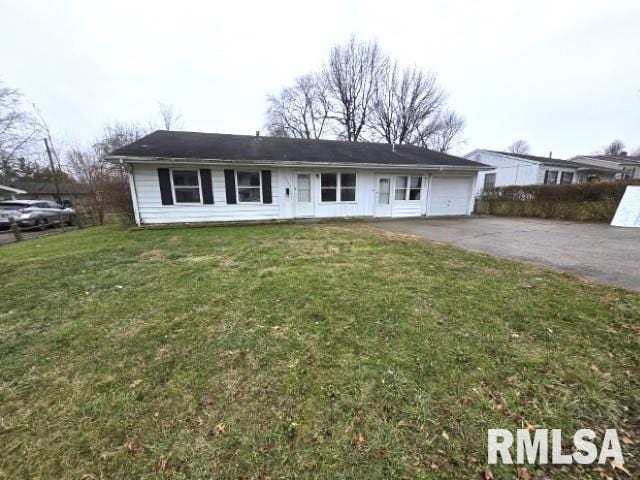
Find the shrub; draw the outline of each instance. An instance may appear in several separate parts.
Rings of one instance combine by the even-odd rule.
[[[633,181],[577,184],[567,185],[541,185],[501,187],[485,191],[479,196],[476,206],[476,213],[497,215],[535,217],[585,221],[610,222],[613,216],[628,184],[640,185],[640,180]]]

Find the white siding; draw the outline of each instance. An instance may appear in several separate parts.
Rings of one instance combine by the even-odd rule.
[[[536,163],[496,154],[485,151],[481,151],[465,157],[471,160],[495,167],[497,168],[492,172],[497,174],[495,187],[515,185],[532,185],[538,183],[540,166]],[[484,178],[487,173],[492,173],[491,171],[488,172],[480,171],[478,180],[475,191],[476,196],[482,191],[484,184]]]
[[[220,167],[211,167],[214,201],[214,205],[162,205],[157,170],[158,166],[137,165],[134,166],[133,171],[138,202],[138,208],[142,224],[174,223],[181,222],[209,222],[243,220],[265,220],[278,219],[280,215],[278,203],[279,195],[278,183],[279,179],[274,170],[272,176],[272,188],[273,204],[239,204],[227,205],[224,178],[224,169]],[[196,169],[204,167],[202,165],[197,166],[180,165],[181,169],[191,168]]]
[[[368,217],[374,215],[376,180],[376,174],[392,177],[391,194],[391,217],[418,217],[427,213],[427,200],[430,193],[428,189],[430,174],[425,171],[382,171],[346,169],[289,168],[228,166],[225,168],[244,169],[271,169],[273,204],[226,204],[224,166],[178,165],[182,169],[211,168],[214,200],[214,205],[181,204],[162,205],[157,168],[167,168],[167,165],[154,165],[134,164],[132,173],[133,185],[138,203],[137,208],[141,224],[156,224],[175,223],[267,220],[286,219],[300,216],[321,218],[342,217]],[[334,172],[356,172],[356,202],[320,202],[320,173],[329,171]],[[422,175],[423,180],[420,201],[395,201],[394,196],[394,184],[396,175]],[[304,215],[300,215],[300,208],[296,213],[296,177],[297,173],[310,173],[312,178],[313,207],[305,206]],[[456,203],[468,203],[472,191],[474,177],[468,176],[468,192],[457,193]],[[437,176],[446,176],[446,171]]]

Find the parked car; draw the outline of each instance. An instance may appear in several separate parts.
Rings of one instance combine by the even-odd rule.
[[[51,201],[37,200],[12,200],[10,201],[0,201],[0,227],[8,228],[11,217],[20,227],[37,227],[42,230],[46,229],[49,226],[63,222],[69,225],[73,224],[75,212],[72,208],[66,208],[59,204]]]

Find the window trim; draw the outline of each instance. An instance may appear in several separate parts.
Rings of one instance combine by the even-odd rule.
[[[631,167],[623,166],[621,174],[621,180],[633,180],[635,176],[636,171],[636,167]]]
[[[562,171],[560,175],[560,182],[558,182],[562,185],[566,185],[573,184],[574,176],[574,172],[568,171]],[[564,177],[566,176],[570,176],[570,181],[567,183],[564,182]]]
[[[261,170],[249,169],[244,169],[240,170],[236,169],[234,171],[236,194],[237,205],[242,204],[255,204],[253,205],[263,204],[263,194],[262,175]],[[259,186],[255,187],[249,186],[240,186],[238,179],[238,172],[245,173],[257,173],[259,181]],[[242,201],[239,194],[239,188],[259,188],[260,201]]]
[[[325,204],[329,205],[334,204],[356,204],[358,201],[358,176],[357,172],[327,171],[321,171],[319,184],[320,192],[320,204]],[[354,200],[342,201],[342,174],[353,174],[355,177],[355,185],[352,187],[343,187],[346,189],[354,189]],[[336,174],[336,187],[322,187],[322,174]],[[322,201],[322,189],[330,190],[331,189],[336,189],[336,201]]]
[[[401,174],[393,175],[393,202],[412,202],[414,203],[422,201],[422,194],[425,183],[424,180],[424,175]],[[396,186],[396,181],[398,177],[407,177],[407,182],[404,191],[405,191],[403,199],[397,199],[395,195],[396,191],[399,190]],[[416,177],[420,178],[420,185],[419,190],[420,194],[420,198],[416,199],[410,199],[410,190],[418,190],[418,188],[411,188],[411,181],[412,177]]]
[[[483,181],[483,190],[494,189],[496,188],[497,172],[488,172],[487,174],[486,172]],[[493,176],[493,186],[489,187],[487,187],[487,177],[490,177],[488,176]]]
[[[313,174],[304,172],[296,172],[296,203],[307,205],[313,203]],[[300,191],[300,185],[299,180],[300,176],[309,176],[309,189],[308,187],[309,195],[309,201],[300,201],[299,193]]]
[[[558,179],[559,175],[558,174],[559,170],[555,170],[548,169],[546,172],[544,184],[553,185],[557,185],[558,183]],[[549,178],[551,174],[555,174],[554,182],[549,182]]]
[[[202,185],[200,175],[200,169],[184,168],[169,168],[170,176],[171,190],[173,202],[173,205],[166,205],[164,206],[187,205],[203,205]],[[175,171],[185,171],[196,172],[198,181],[199,202],[178,202],[175,195],[176,187],[174,184],[173,173]],[[178,186],[177,188],[190,188],[194,190],[195,186],[188,186],[190,187],[182,186]]]

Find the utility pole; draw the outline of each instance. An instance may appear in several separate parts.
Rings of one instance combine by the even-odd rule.
[[[57,202],[61,203],[62,199],[61,198],[60,190],[58,182],[58,176],[57,171],[55,168],[47,138],[43,138],[49,160],[55,186],[57,198],[56,197]]]

